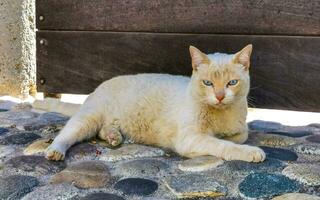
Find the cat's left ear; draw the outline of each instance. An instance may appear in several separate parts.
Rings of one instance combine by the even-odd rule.
[[[190,46],[189,49],[192,62],[192,64],[193,70],[197,70],[198,66],[203,63],[209,63],[209,60],[207,56],[205,55],[207,54],[202,53],[200,50],[193,46]]]
[[[250,59],[252,51],[253,46],[251,45],[253,44],[249,44],[240,51],[235,54],[233,58],[233,62],[235,63],[239,63],[239,64],[243,65],[245,70],[249,70],[250,64]]]

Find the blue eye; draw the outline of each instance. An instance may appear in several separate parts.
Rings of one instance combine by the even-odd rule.
[[[213,83],[211,81],[207,80],[203,80],[203,84],[207,86],[213,86]]]
[[[230,86],[236,85],[238,82],[238,80],[234,80],[236,79],[229,81],[227,85]]]

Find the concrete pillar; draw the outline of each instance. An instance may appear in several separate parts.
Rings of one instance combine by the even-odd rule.
[[[35,65],[36,60],[35,53],[35,11],[35,0],[0,0],[0,95],[9,95],[21,98],[26,98],[31,93],[35,91],[35,78],[36,74]]]

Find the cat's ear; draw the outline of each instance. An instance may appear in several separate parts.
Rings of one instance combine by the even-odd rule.
[[[243,65],[245,70],[249,70],[250,64],[250,56],[251,58],[252,48],[253,48],[252,44],[249,44],[240,51],[235,54],[233,60],[234,63],[238,63],[242,65]]]
[[[202,63],[209,63],[209,60],[207,56],[205,55],[207,54],[202,53],[200,50],[193,46],[190,46],[189,49],[192,62],[192,66],[194,70],[197,70],[197,67]]]

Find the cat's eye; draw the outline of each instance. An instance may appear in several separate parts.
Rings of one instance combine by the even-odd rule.
[[[207,86],[213,86],[213,83],[211,81],[207,80],[203,80],[203,84]]]
[[[238,82],[238,80],[234,79],[235,80],[230,80],[227,85],[230,86],[236,85]]]

